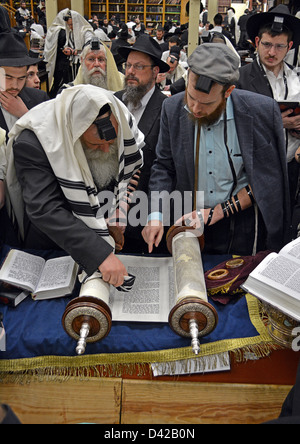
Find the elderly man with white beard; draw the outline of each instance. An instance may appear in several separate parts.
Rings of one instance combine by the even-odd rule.
[[[144,144],[144,138],[126,107],[109,91],[90,85],[79,85],[65,90],[55,99],[46,103],[43,107],[37,107],[20,119],[14,127],[7,149],[8,154],[7,185],[8,192],[7,201],[9,214],[17,223],[24,248],[41,249],[60,249],[67,252],[84,270],[90,276],[99,270],[104,281],[117,287],[123,284],[127,272],[124,266],[114,253],[114,242],[110,235],[109,225],[126,198],[128,186],[136,171],[141,168],[143,160],[141,148]],[[111,201],[108,206],[103,195],[111,197]]]
[[[124,75],[118,71],[114,58],[110,50],[96,37],[85,44],[81,53],[81,64],[77,76],[73,82],[63,86],[63,88],[84,84],[89,84],[103,88],[114,92],[119,90],[123,87]]]

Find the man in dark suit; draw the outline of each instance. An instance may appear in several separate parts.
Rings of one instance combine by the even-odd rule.
[[[247,23],[247,28],[250,39],[256,46],[257,56],[253,62],[240,68],[240,79],[236,87],[274,98],[278,102],[299,102],[300,92],[300,86],[299,77],[296,69],[285,61],[290,49],[297,49],[300,43],[300,20],[290,14],[287,6],[279,5],[270,12],[252,16]],[[292,211],[296,202],[298,189],[299,166],[295,158],[295,154],[300,144],[300,116],[295,114],[289,105],[282,113],[282,119],[285,130],[287,158],[288,165],[290,192]],[[297,217],[293,225],[294,236],[296,236],[298,222]]]
[[[145,139],[145,145],[143,149],[144,161],[144,165],[141,172],[139,184],[137,189],[148,194],[148,187],[151,168],[156,157],[156,146],[159,134],[161,109],[163,102],[167,97],[156,87],[156,79],[159,72],[163,73],[169,71],[169,65],[161,60],[162,51],[159,44],[149,36],[141,35],[133,46],[119,48],[120,55],[126,60],[125,83],[125,89],[116,93],[117,97],[124,102],[137,121],[138,127],[144,135]],[[142,253],[147,251],[147,246],[141,236],[141,227],[132,228],[129,224],[125,233],[125,245],[124,250],[128,252]]]
[[[188,85],[185,93],[178,94],[165,101],[162,108],[161,126],[157,149],[157,158],[152,169],[149,187],[151,193],[151,207],[147,225],[143,231],[143,236],[149,247],[149,252],[160,243],[167,220],[163,211],[156,212],[164,208],[169,195],[176,190],[182,197],[190,198],[194,195],[192,212],[182,212],[184,224],[200,227],[202,218],[205,225],[205,251],[214,254],[236,253],[250,255],[260,250],[269,249],[279,250],[289,239],[290,212],[285,148],[282,121],[279,109],[274,100],[257,94],[234,90],[234,85],[238,78],[239,61],[231,50],[221,44],[207,43],[198,47],[188,60],[189,68]],[[159,197],[157,192],[166,192]],[[205,196],[202,201],[200,192]]]
[[[28,110],[41,103],[49,99],[46,93],[40,90],[25,87],[28,66],[38,63],[38,59],[29,57],[26,45],[22,37],[8,30],[0,34],[0,128],[6,131],[6,140],[8,140],[8,134],[18,119],[24,115]],[[17,244],[12,227],[8,218],[5,207],[0,210],[0,240],[4,240],[11,245]],[[2,170],[0,177],[1,182],[4,179]]]

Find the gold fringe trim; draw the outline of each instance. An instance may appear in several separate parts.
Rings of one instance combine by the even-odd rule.
[[[218,287],[211,288],[207,289],[208,295],[211,296],[212,296],[218,293],[227,294],[229,291],[232,284],[238,279],[239,275],[232,280],[226,284],[222,286]],[[244,291],[242,290],[238,288],[238,289],[230,293],[233,295]]]
[[[162,350],[150,352],[86,355],[73,357],[63,356],[45,356],[12,360],[0,360],[0,383],[14,378],[20,381],[26,381],[27,377],[35,377],[39,379],[52,379],[57,377],[67,379],[74,376],[80,379],[87,378],[91,376],[106,377],[121,377],[123,373],[134,376],[138,368],[138,377],[149,373],[149,367],[152,363],[171,362],[195,358],[190,346],[185,348]],[[269,356],[271,352],[279,348],[271,338],[260,316],[260,308],[258,299],[250,295],[246,295],[247,304],[251,321],[258,333],[258,336],[238,339],[229,339],[201,345],[201,350],[198,357],[205,357],[226,352],[232,352],[237,362],[247,361],[247,353],[253,354],[258,358]]]

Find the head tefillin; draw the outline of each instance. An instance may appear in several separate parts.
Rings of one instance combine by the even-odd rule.
[[[72,19],[72,15],[70,10],[66,13],[67,14],[63,16],[63,20],[66,22],[68,22],[69,19]]]
[[[214,82],[212,79],[202,75],[200,75],[197,81],[195,89],[206,94],[209,94],[214,83]]]
[[[271,30],[279,34],[283,32],[284,24],[284,17],[276,16],[275,17],[272,26]]]
[[[92,40],[90,42],[91,50],[100,50],[101,46],[101,44],[98,38],[92,38]]]
[[[92,51],[96,51],[101,49],[103,48],[103,44],[101,42],[99,38],[95,37],[93,37],[93,38],[89,40],[84,44],[82,49],[83,49],[87,46],[90,46],[90,48]]]
[[[99,113],[94,123],[96,125],[100,139],[108,141],[116,139],[117,135],[115,129],[112,124],[110,118],[111,114],[112,114],[110,106],[107,104],[101,108]],[[101,117],[106,114],[108,113],[110,114],[106,117]]]

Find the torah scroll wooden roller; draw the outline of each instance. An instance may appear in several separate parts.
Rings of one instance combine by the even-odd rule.
[[[112,323],[112,316],[109,304],[110,284],[104,282],[95,272],[86,282],[82,284],[79,296],[70,301],[65,310],[62,320],[63,326],[68,335],[77,341],[76,353],[81,356],[85,351],[86,344],[97,342],[107,336],[110,331]],[[110,235],[114,238],[116,246],[116,252],[120,252],[123,247],[124,241],[123,235],[117,226],[109,229]]]
[[[200,345],[199,338],[207,335],[213,331],[217,325],[218,321],[218,316],[216,310],[208,301],[201,253],[204,243],[204,237],[199,235],[199,231],[188,227],[180,227],[172,226],[167,234],[167,242],[168,248],[173,257],[174,273],[174,281],[176,302],[169,315],[169,324],[173,331],[179,335],[185,337],[190,337],[192,340],[192,348],[194,353],[198,354],[200,350]]]

